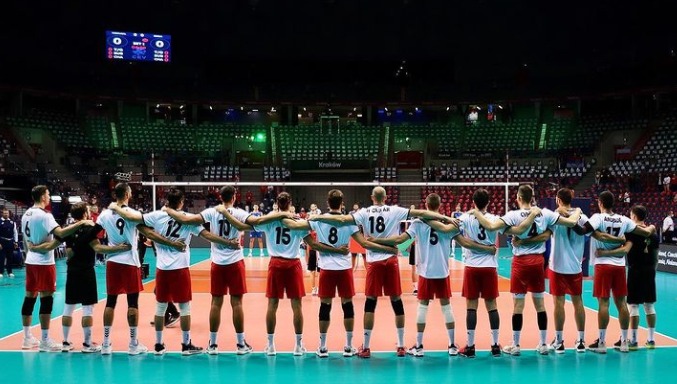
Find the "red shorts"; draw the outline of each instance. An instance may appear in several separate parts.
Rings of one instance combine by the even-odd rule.
[[[543,254],[533,254],[527,255],[514,256],[512,262],[511,269],[510,292],[514,294],[526,294],[527,292],[538,293],[543,293],[545,290],[544,260]]]
[[[216,296],[222,296],[228,294],[232,296],[241,296],[247,292],[246,283],[246,277],[244,260],[239,261],[228,265],[211,264],[211,295]]]
[[[628,293],[627,288],[625,267],[611,265],[599,264],[594,267],[593,297],[602,298],[610,298],[613,291],[613,297],[627,296]]]
[[[271,257],[268,267],[268,272],[266,288],[266,297],[282,299],[286,291],[287,298],[292,299],[301,298],[305,296],[305,292],[302,267],[299,259],[287,259],[280,257]]]
[[[582,283],[583,277],[582,273],[574,274],[563,274],[555,272],[549,269],[548,271],[549,277],[550,293],[554,296],[563,296],[567,294],[574,296],[580,296],[582,293]]]
[[[427,279],[422,276],[418,276],[418,287],[417,300],[432,300],[436,298],[441,299],[448,299],[452,296],[449,277],[445,278]]]
[[[182,269],[170,270],[156,270],[156,301],[162,303],[170,302],[179,303],[186,303],[192,301],[192,296],[191,277],[189,268],[180,268]]]
[[[143,291],[143,286],[141,276],[141,269],[133,265],[122,264],[111,261],[106,261],[106,280],[107,294],[110,295],[131,294]]]
[[[499,295],[498,284],[498,278],[497,269],[494,267],[470,267],[466,266],[464,270],[464,275],[462,292],[462,296],[467,299],[474,300],[481,298],[488,300],[496,299]]]
[[[393,256],[385,260],[369,262],[367,269],[365,295],[368,297],[378,297],[383,295],[390,296],[400,296],[402,292],[398,260],[397,256]]]
[[[26,264],[26,292],[55,292],[56,288],[56,269],[55,265],[36,265]]]
[[[353,269],[341,270],[329,270],[321,269],[320,271],[318,296],[321,298],[334,298],[338,290],[338,296],[342,298],[352,298],[355,294],[353,275]]]

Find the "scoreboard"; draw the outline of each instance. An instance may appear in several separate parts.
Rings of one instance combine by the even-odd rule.
[[[106,31],[106,59],[111,60],[166,62],[170,62],[171,58],[171,36],[148,33],[121,32],[113,31]]]

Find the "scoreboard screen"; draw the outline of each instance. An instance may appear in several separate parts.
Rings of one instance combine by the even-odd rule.
[[[170,62],[171,56],[171,36],[148,33],[120,32],[114,31],[106,31],[106,56],[108,60],[141,61],[164,62]]]

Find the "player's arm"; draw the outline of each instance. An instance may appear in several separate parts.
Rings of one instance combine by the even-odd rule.
[[[109,245],[104,245],[100,243],[99,239],[94,239],[88,244],[92,249],[98,253],[104,254],[108,254],[122,252],[131,250],[131,244],[121,244],[113,246]]]
[[[144,225],[138,225],[137,228],[146,238],[159,244],[162,244],[173,248],[182,252],[184,251],[186,247],[185,243],[178,241],[173,241],[166,238],[162,236],[157,233],[151,228]]]
[[[548,229],[540,234],[530,237],[524,239],[520,239],[516,237],[513,237],[512,241],[512,245],[517,246],[544,242],[548,240],[552,234],[552,230]]]
[[[393,246],[401,244],[412,238],[407,232],[402,233],[402,234],[385,238],[370,238],[366,240],[379,244]]]
[[[477,219],[479,223],[485,230],[494,231],[499,231],[504,229],[508,227],[508,226],[504,221],[500,219],[493,221],[488,220],[481,211],[475,209],[470,211],[469,214],[473,214]]]
[[[582,213],[580,208],[577,208],[573,214],[567,217],[560,215],[556,223],[555,224],[557,225],[561,225],[570,228],[577,227],[577,225]]]
[[[595,239],[602,242],[616,244],[624,244],[626,241],[625,237],[622,236],[618,237],[612,235],[605,232],[603,232],[598,230],[593,232],[591,236]]]
[[[458,242],[459,246],[460,245],[464,248],[474,250],[485,253],[495,254],[498,249],[494,246],[489,246],[477,243],[459,234],[453,238]]]
[[[623,258],[630,250],[632,246],[632,242],[627,241],[624,245],[615,249],[611,250],[597,249],[594,254],[598,257],[606,257]]]
[[[217,236],[204,228],[199,234],[199,236],[209,241],[210,242],[222,245],[232,249],[239,249],[240,247],[239,241],[236,239],[229,239]]]
[[[74,256],[74,252],[72,248],[66,248],[66,256],[67,260],[69,260]]]
[[[458,219],[449,217],[438,213],[426,210],[418,209],[409,209],[409,215],[414,217],[418,217],[425,220],[438,220],[447,223],[452,223],[458,226],[460,222]]]
[[[256,218],[250,215],[247,219],[247,224],[240,221],[233,216],[231,214],[223,205],[220,205],[214,208],[225,217],[228,222],[239,231],[247,231],[253,229],[251,225],[255,225],[251,222]]]
[[[130,221],[137,223],[143,223],[143,216],[141,212],[134,210],[126,210],[121,207],[117,205],[118,204],[114,202],[110,204],[108,208],[112,210],[124,219]]]
[[[334,247],[318,242],[309,234],[302,240],[307,244],[313,249],[319,252],[339,254],[346,255],[350,253],[349,248],[345,246],[338,248]]]
[[[458,230],[458,226],[454,223],[445,224],[439,221],[435,220],[424,220],[425,223],[433,229],[437,231],[438,232],[445,233],[449,233]]]
[[[93,226],[96,224],[91,220],[81,220],[68,226],[64,227],[57,227],[53,229],[51,233],[57,237],[61,238],[65,238],[73,234],[80,228],[83,226]]]
[[[336,225],[349,224],[356,224],[353,215],[309,215],[307,219],[309,221],[314,221],[323,222]]]
[[[383,252],[391,254],[398,254],[398,249],[393,246],[388,246],[380,244],[367,240],[362,233],[358,231],[354,233],[351,237],[359,244],[364,248],[370,250],[379,252]]]
[[[638,225],[637,225],[633,231],[630,233],[644,237],[648,237],[655,233],[656,229],[654,225],[651,225],[647,227],[642,227]]]
[[[536,217],[541,213],[541,209],[537,207],[531,207],[529,216],[519,224],[515,226],[508,228],[505,232],[505,234],[514,235],[518,235],[522,234],[528,230],[532,225]]]
[[[310,228],[309,222],[305,220],[298,220],[288,219],[286,218],[281,220],[282,224],[286,227],[293,230],[309,230]]]
[[[203,216],[199,214],[195,214],[185,213],[179,212],[167,206],[163,207],[163,209],[166,213],[176,221],[182,224],[193,225],[200,225],[205,223]]]
[[[26,245],[28,250],[33,252],[40,253],[47,253],[59,247],[62,242],[58,239],[54,239],[49,241],[36,245],[30,242],[31,241],[26,241]]]

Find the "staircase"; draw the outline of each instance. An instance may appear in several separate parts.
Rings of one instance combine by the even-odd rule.
[[[407,208],[413,204],[418,208],[420,201],[420,187],[399,187],[399,205]],[[398,182],[422,182],[421,171],[417,169],[414,170],[410,169],[398,170]]]

